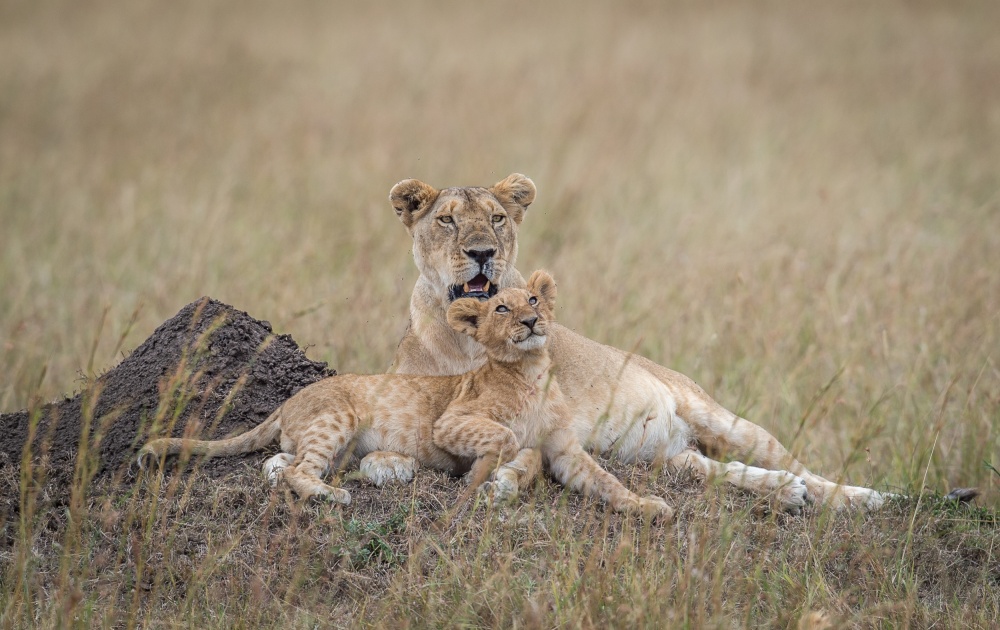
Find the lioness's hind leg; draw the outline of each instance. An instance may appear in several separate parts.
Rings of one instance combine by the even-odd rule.
[[[781,510],[792,513],[799,513],[808,499],[806,480],[787,471],[774,471],[747,465],[739,462],[722,463],[711,459],[695,450],[687,450],[669,459],[667,463],[673,469],[690,468],[706,479],[721,478],[736,487],[764,495],[771,495],[774,502]]]
[[[836,509],[851,508],[861,508],[876,509],[880,507],[890,498],[900,496],[890,493],[880,492],[869,488],[845,485],[832,482],[818,476],[807,473],[803,476],[809,488],[810,495],[823,504]]]
[[[359,468],[360,472],[377,486],[380,487],[391,481],[406,483],[412,481],[420,465],[413,457],[389,451],[374,451],[369,453],[361,460]]]
[[[858,507],[879,508],[891,495],[867,488],[837,484],[811,472],[800,462],[766,429],[727,410],[714,400],[691,379],[637,355],[634,360],[666,385],[676,397],[678,404],[678,414],[686,420],[693,430],[700,445],[713,457],[730,457],[749,461],[765,470],[788,472],[804,481],[810,498],[821,504],[836,508]]]

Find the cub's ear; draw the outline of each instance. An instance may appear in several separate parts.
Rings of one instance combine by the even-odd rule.
[[[528,206],[534,201],[536,194],[536,187],[530,178],[518,173],[513,173],[493,186],[490,191],[510,214],[515,223],[520,223]]]
[[[554,308],[557,291],[556,283],[550,274],[543,270],[537,270],[531,274],[527,284],[527,288],[529,292],[537,296],[542,300],[547,303],[550,309]]]
[[[416,221],[433,203],[437,199],[438,191],[429,185],[415,179],[409,179],[398,182],[390,191],[389,199],[402,223],[409,230]]]
[[[481,303],[477,299],[471,298],[461,298],[454,301],[449,308],[446,315],[449,325],[455,330],[464,334],[474,337],[477,332],[482,311]]]

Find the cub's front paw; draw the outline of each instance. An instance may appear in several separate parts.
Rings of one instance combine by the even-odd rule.
[[[375,451],[365,456],[361,461],[359,469],[362,474],[379,487],[391,482],[408,483],[412,481],[419,466],[415,458],[401,454],[385,451]]]
[[[287,453],[279,453],[264,462],[262,469],[263,474],[266,480],[271,487],[276,487],[282,472],[293,463],[295,456]]]
[[[336,504],[346,505],[350,505],[352,498],[349,492],[343,489],[330,486],[324,484],[323,486],[318,486],[312,494],[308,498],[308,500],[317,501],[323,501]]]
[[[488,498],[493,504],[500,504],[509,503],[513,501],[517,498],[519,490],[516,479],[511,479],[503,476],[499,476],[494,480],[483,483],[479,488],[479,492]]]
[[[674,512],[672,508],[660,497],[650,495],[639,499],[639,510],[643,516],[650,517],[659,522],[669,522],[673,520]]]

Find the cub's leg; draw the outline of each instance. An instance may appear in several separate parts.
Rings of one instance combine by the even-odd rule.
[[[317,496],[333,502],[348,505],[351,501],[351,496],[346,490],[334,487],[322,481],[321,477],[327,473],[329,457],[320,454],[310,452],[297,457],[294,463],[283,471],[282,477],[301,499],[305,500]]]
[[[316,496],[345,505],[351,502],[350,494],[344,489],[334,487],[322,481],[336,457],[352,439],[356,429],[357,419],[346,413],[322,414],[304,423],[300,433],[297,427],[289,427],[289,436],[295,447],[296,455],[291,464],[280,473],[280,477],[304,500]],[[284,448],[286,442],[284,435],[282,441]]]
[[[372,451],[361,460],[359,468],[360,472],[376,485],[380,487],[391,481],[406,483],[412,481],[419,466],[417,460],[413,457],[389,451]]]
[[[501,465],[512,461],[520,450],[520,445],[514,433],[509,428],[482,416],[453,414],[447,412],[434,423],[432,431],[432,441],[439,448],[460,457],[476,458],[471,470],[471,481],[470,488],[474,491]]]
[[[693,429],[699,442],[712,457],[729,457],[750,462],[767,470],[787,471],[804,480],[811,498],[826,505],[837,508],[850,507],[879,508],[890,495],[867,488],[837,484],[811,472],[793,456],[779,441],[763,428],[725,409],[692,380],[684,375],[659,365],[641,356],[633,355],[635,363],[652,374],[665,385],[677,402],[677,412]]]
[[[496,502],[504,502],[511,501],[516,498],[521,488],[527,486],[540,472],[542,465],[542,455],[540,449],[526,448],[520,450],[513,460],[500,466],[495,473],[493,481],[485,483],[479,487],[485,493],[491,496],[492,500]]]
[[[614,476],[605,470],[587,453],[583,450],[576,436],[570,428],[554,430],[548,437],[542,447],[543,452],[553,476],[565,486],[589,496],[598,497],[616,511],[623,512],[638,512],[660,517],[668,520],[673,518],[673,511],[662,498],[654,496],[640,497],[628,489]]]
[[[675,469],[690,468],[706,479],[720,477],[736,487],[766,495],[773,492],[773,500],[781,510],[797,514],[807,501],[807,486],[804,480],[786,471],[773,471],[746,465],[739,462],[721,463],[710,459],[694,449],[678,454],[667,461],[668,466]]]

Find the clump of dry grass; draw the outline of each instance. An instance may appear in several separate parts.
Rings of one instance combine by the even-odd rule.
[[[405,325],[408,294],[415,278],[406,236],[384,199],[393,181],[415,176],[437,185],[490,183],[515,170],[532,176],[541,190],[521,229],[521,268],[548,267],[561,282],[560,320],[598,340],[635,350],[694,377],[724,404],[767,427],[819,473],[908,492],[978,484],[987,506],[997,507],[1000,400],[1000,241],[1000,93],[995,3],[891,5],[581,4],[246,5],[108,3],[7,4],[0,14],[0,410],[23,408],[75,388],[183,305],[206,293],[269,320],[342,372],[384,371]],[[806,609],[853,623],[986,624],[998,611],[990,575],[996,529],[973,515],[908,503],[868,517],[761,518],[725,492],[724,509],[700,511],[666,533],[590,516],[590,506],[563,506],[550,488],[502,520],[475,512],[448,529],[463,536],[432,533],[421,515],[445,505],[455,483],[430,476],[411,488],[373,493],[371,512],[341,513],[289,506],[241,478],[218,485],[194,477],[185,501],[145,486],[79,507],[81,546],[61,557],[65,514],[40,513],[19,575],[4,571],[4,596],[23,602],[4,622],[57,624],[66,601],[84,623],[136,623],[347,622],[595,625],[608,620],[702,624],[793,624]],[[397,560],[339,565],[397,513],[406,527],[379,535]],[[140,550],[161,581],[130,591]],[[54,576],[79,569],[80,586],[62,591]],[[168,532],[201,528],[211,535],[180,542]]]
[[[140,478],[134,483],[101,482],[91,490],[85,510],[41,512],[3,574],[2,621],[7,626],[234,625],[343,626],[606,627],[610,625],[787,626],[818,610],[840,626],[925,625],[941,621],[985,627],[1000,609],[1000,560],[994,554],[1000,523],[997,513],[950,503],[901,501],[871,515],[813,511],[796,518],[764,513],[762,502],[724,486],[704,488],[685,474],[671,476],[643,467],[629,468],[606,460],[605,464],[637,488],[667,495],[678,509],[676,523],[664,527],[613,514],[544,480],[512,507],[496,508],[476,503],[451,510],[464,486],[434,471],[421,471],[414,484],[379,489],[346,480],[356,501],[347,509],[295,502],[289,492],[266,490],[255,465],[218,479],[196,471]]]

